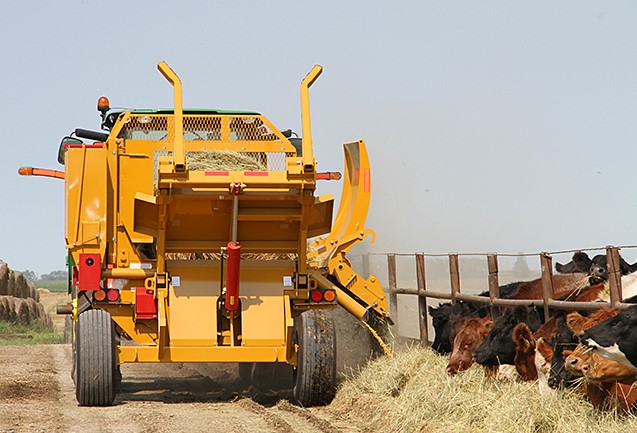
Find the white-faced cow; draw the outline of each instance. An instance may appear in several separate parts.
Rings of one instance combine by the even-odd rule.
[[[637,368],[637,338],[635,338],[637,330],[637,306],[633,306],[623,311],[617,315],[593,327],[582,334],[580,339],[583,344],[591,348],[602,357],[613,360],[630,367]]]

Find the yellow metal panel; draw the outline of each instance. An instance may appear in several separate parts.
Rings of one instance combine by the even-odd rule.
[[[98,252],[103,256],[106,244],[107,168],[106,161],[107,153],[106,149],[94,148],[70,148],[65,159],[66,165],[65,187],[66,214],[65,235],[67,242],[67,246],[72,252],[75,262],[79,263],[79,253],[86,252]]]
[[[325,195],[315,199],[315,204],[310,209],[310,219],[308,227],[308,237],[314,237],[322,235],[329,232],[331,228],[333,210],[334,198],[330,195]]]
[[[170,337],[170,343],[175,346],[213,346],[216,341],[216,302],[219,292],[219,262],[213,261],[167,261],[167,269],[172,277],[179,277],[180,283],[178,287],[170,286],[168,300],[170,312],[169,317],[168,330]]]
[[[142,362],[146,363],[159,362],[286,362],[286,347],[166,347],[159,354],[156,346],[117,346],[117,364],[136,362]]]
[[[219,292],[219,261],[190,261],[172,260],[167,262],[167,268],[173,278],[179,277],[180,285],[169,290],[169,322],[168,327],[171,344],[175,346],[211,346],[216,344],[216,303]],[[284,285],[284,276],[289,281],[294,273],[294,261],[261,261],[241,260],[241,276],[240,295],[242,310],[241,318],[243,343],[247,346],[265,346],[284,347],[286,332]]]

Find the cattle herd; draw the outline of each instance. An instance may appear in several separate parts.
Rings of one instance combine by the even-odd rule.
[[[637,263],[630,265],[621,258],[620,263],[623,302],[636,304],[622,311],[605,307],[590,313],[579,311],[552,311],[550,318],[545,318],[543,309],[532,306],[519,307],[508,309],[493,309],[486,305],[460,301],[429,308],[436,336],[432,344],[433,349],[444,355],[451,354],[446,370],[452,376],[467,369],[475,362],[483,366],[489,378],[513,367],[523,381],[538,381],[540,394],[554,393],[557,389],[580,387],[595,408],[629,411],[637,401],[637,387],[632,387],[637,380]],[[556,264],[557,274],[553,276],[555,298],[575,302],[610,301],[606,256],[598,255],[591,260],[585,252],[577,252],[567,265]],[[541,278],[527,282],[517,282],[500,287],[500,297],[511,299],[542,299]]]

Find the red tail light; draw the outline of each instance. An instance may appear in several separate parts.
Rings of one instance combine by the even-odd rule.
[[[108,300],[112,302],[115,302],[119,300],[119,291],[115,290],[108,290],[106,295]]]
[[[313,302],[321,302],[323,299],[323,294],[320,290],[316,290],[311,292],[311,298]]]

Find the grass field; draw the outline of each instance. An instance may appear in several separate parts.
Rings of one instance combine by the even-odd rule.
[[[67,288],[67,280],[38,280],[33,284],[38,288],[45,288],[52,292],[62,293],[66,293],[68,289]]]
[[[51,326],[47,326],[41,323],[34,323],[29,325],[17,323],[0,322],[0,346],[17,345],[52,344],[59,344],[63,343],[63,334],[57,331]],[[11,338],[10,335],[30,336],[33,338]]]

